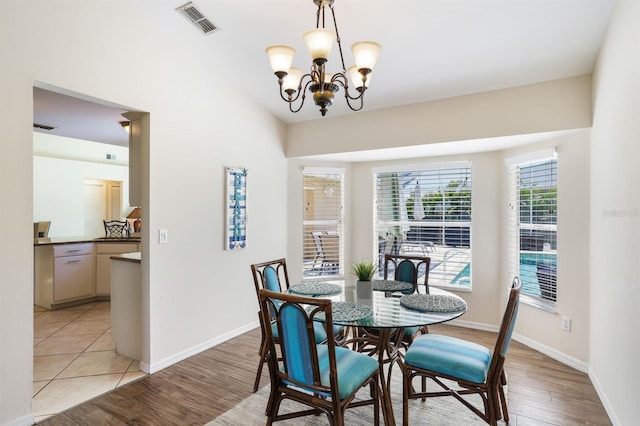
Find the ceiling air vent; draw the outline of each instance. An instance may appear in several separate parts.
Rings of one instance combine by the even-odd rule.
[[[33,127],[38,129],[47,130],[49,131],[54,129],[56,128],[51,126],[35,123],[33,123]]]
[[[220,30],[221,29],[217,26],[201,13],[191,1],[175,10],[191,22],[202,34],[206,35],[211,34]]]

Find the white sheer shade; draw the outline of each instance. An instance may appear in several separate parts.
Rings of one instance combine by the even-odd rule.
[[[358,71],[358,67],[354,65],[354,66],[349,67],[348,72],[355,88],[359,88],[363,86],[362,78],[362,74]],[[369,88],[368,87],[370,83],[372,77],[372,73],[368,73],[365,83],[365,87]]]
[[[381,49],[381,45],[375,42],[369,41],[356,42],[352,47],[352,50],[357,68],[360,69],[365,68],[373,70]]]
[[[303,74],[301,69],[296,67],[292,67],[289,72],[284,78],[282,87],[285,91],[290,89],[296,91],[297,91],[302,75]]]
[[[292,65],[295,53],[295,49],[288,46],[278,45],[266,48],[266,52],[269,58],[270,64],[274,72],[274,73],[282,71],[289,72]]]
[[[333,45],[336,39],[336,36],[334,32],[323,28],[319,28],[304,33],[303,37],[307,46],[307,48],[313,60],[320,58],[328,59]]]

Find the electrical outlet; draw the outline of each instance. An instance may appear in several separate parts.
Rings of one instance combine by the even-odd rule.
[[[562,329],[565,331],[570,332],[571,330],[571,318],[569,317],[563,317],[562,320]]]
[[[164,244],[168,243],[168,230],[164,229],[160,229],[158,234],[159,242],[160,244]]]

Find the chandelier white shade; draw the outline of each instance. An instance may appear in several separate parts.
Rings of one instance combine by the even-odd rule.
[[[371,41],[361,41],[353,44],[352,49],[355,65],[350,67],[348,72],[345,64],[333,6],[334,0],[312,0],[317,7],[316,28],[304,33],[303,37],[312,60],[310,71],[304,75],[300,68],[292,67],[295,52],[293,48],[281,45],[271,46],[266,49],[272,69],[278,80],[281,98],[289,104],[290,111],[297,112],[301,109],[305,101],[307,88],[313,95],[314,102],[319,106],[322,116],[326,115],[327,109],[333,102],[335,93],[342,87],[347,105],[354,111],[359,111],[363,106],[365,92],[369,86],[371,73],[376,63],[381,47],[378,43]],[[337,41],[342,68],[340,72],[331,73],[326,70],[326,65],[333,46]],[[334,31],[325,28],[325,8],[329,8],[333,21]],[[293,105],[299,102],[297,106]]]
[[[286,75],[283,79],[282,89],[286,91],[287,90],[297,90],[298,85],[303,75],[303,71],[299,68],[295,67],[291,67]]]
[[[372,70],[375,65],[380,52],[381,48],[380,44],[370,41],[364,41],[353,44],[352,49],[357,69],[368,69]]]
[[[333,44],[336,40],[336,36],[334,32],[326,29],[315,29],[304,33],[303,36],[305,42],[308,50],[313,60],[320,59],[327,59],[330,55]]]
[[[292,65],[295,54],[295,49],[288,46],[283,46],[272,46],[267,48],[266,51],[268,55],[272,69],[273,69],[274,73],[279,71],[288,72]]]

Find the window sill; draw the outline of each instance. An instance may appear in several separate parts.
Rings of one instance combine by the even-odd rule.
[[[557,308],[555,302],[549,302],[537,299],[526,295],[522,295],[520,299],[523,303],[538,309],[551,313],[557,313]]]
[[[451,291],[467,293],[471,293],[472,291],[472,287],[470,286],[462,286],[440,285],[433,285],[429,284],[429,287],[439,288],[444,290]]]

